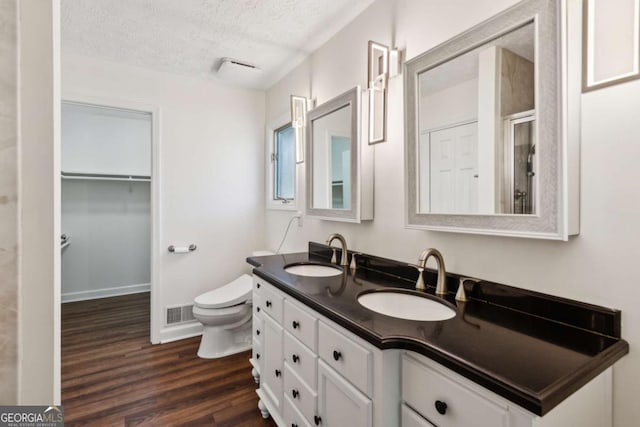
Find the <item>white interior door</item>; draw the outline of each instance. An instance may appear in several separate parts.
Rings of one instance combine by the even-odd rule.
[[[477,122],[431,132],[429,136],[430,148],[430,212],[437,213],[473,213],[478,211],[478,187]]]
[[[455,184],[456,186],[454,193],[456,197],[455,205],[457,213],[473,213],[478,212],[478,146],[477,123],[471,123],[456,128]]]

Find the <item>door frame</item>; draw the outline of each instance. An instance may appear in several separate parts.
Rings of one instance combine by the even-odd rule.
[[[502,205],[507,208],[506,214],[514,214],[515,170],[515,161],[514,157],[515,147],[515,143],[514,139],[515,133],[515,126],[518,124],[536,121],[536,110],[532,109],[503,117],[503,150],[505,167],[501,174],[501,179],[503,179],[504,190],[502,196],[506,202]],[[538,206],[537,195],[537,191],[531,204],[535,207]],[[533,131],[535,135],[535,125]],[[536,214],[527,214],[531,216]],[[537,171],[537,163],[535,169]]]
[[[160,263],[162,251],[161,244],[161,209],[160,177],[161,155],[160,147],[161,135],[161,109],[158,105],[146,104],[133,101],[95,96],[69,92],[65,92],[62,96],[61,102],[74,102],[114,108],[133,110],[151,114],[152,122],[151,155],[152,159],[151,176],[151,241],[150,290],[150,340],[152,344],[159,344],[163,316],[161,304],[161,293],[162,289],[161,284]],[[60,144],[60,151],[63,149]]]

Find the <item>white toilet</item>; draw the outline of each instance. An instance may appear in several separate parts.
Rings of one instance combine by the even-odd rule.
[[[194,317],[203,324],[203,334],[197,355],[201,358],[209,359],[221,357],[251,349],[252,341],[251,329],[252,309],[252,279],[250,275],[244,274],[230,283],[196,297],[194,301],[193,312]]]

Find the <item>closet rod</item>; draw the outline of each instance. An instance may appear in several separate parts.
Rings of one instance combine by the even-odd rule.
[[[77,180],[92,180],[115,181],[144,182],[150,182],[151,180],[150,176],[128,175],[116,175],[100,174],[78,173],[70,173],[62,172],[61,176],[62,179]]]

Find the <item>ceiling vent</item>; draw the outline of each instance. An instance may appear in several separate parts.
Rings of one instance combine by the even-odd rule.
[[[261,69],[255,65],[229,58],[222,58],[219,66],[217,72],[218,77],[227,81],[238,83],[248,83],[252,82],[261,75]]]

